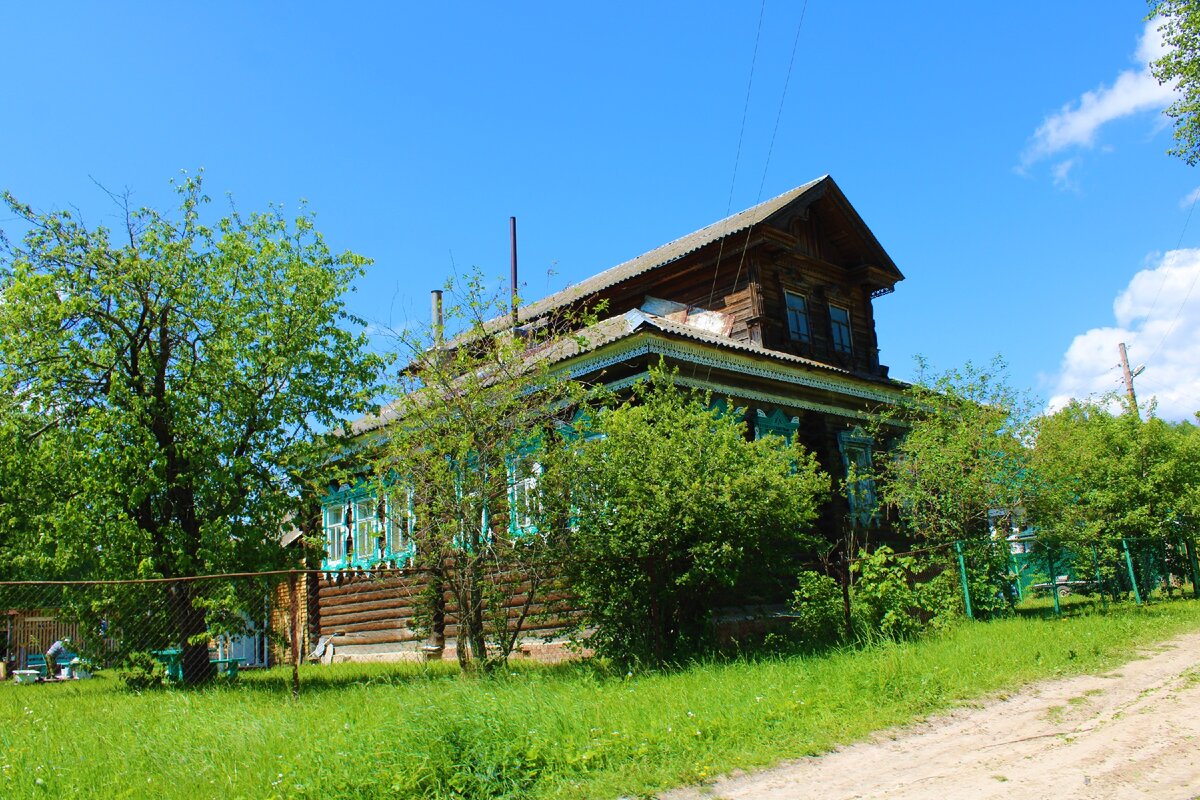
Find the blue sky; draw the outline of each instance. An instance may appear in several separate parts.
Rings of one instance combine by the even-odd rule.
[[[6,68],[1,74],[0,185],[41,209],[75,204],[93,221],[106,221],[113,209],[92,179],[148,205],[169,206],[171,177],[203,167],[210,195],[232,193],[242,210],[307,200],[330,244],[376,260],[349,304],[380,328],[426,321],[429,290],[474,264],[499,279],[508,273],[508,216],[518,216],[523,297],[534,299],[820,175],[831,174],[908,278],[876,305],[883,360],[898,378],[912,378],[917,353],[940,369],[1003,354],[1016,384],[1049,401],[1119,388],[1116,342],[1128,342],[1141,396],[1157,395],[1161,415],[1182,420],[1200,407],[1200,213],[1191,216],[1200,173],[1167,154],[1171,131],[1161,111],[1171,96],[1143,73],[1156,42],[1141,2],[767,2],[443,4],[16,4],[5,11]]]

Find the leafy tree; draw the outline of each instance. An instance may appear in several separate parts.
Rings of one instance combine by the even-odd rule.
[[[206,198],[198,176],[177,186],[181,206],[175,219],[151,209],[133,210],[118,197],[124,215],[121,230],[87,226],[70,211],[39,213],[6,193],[4,202],[25,230],[20,242],[4,241],[0,262],[0,435],[23,444],[0,470],[5,540],[31,570],[92,578],[177,577],[277,567],[287,560],[278,537],[308,478],[315,480],[335,427],[371,404],[382,362],[368,351],[365,337],[342,326],[356,321],[346,313],[341,296],[369,262],[353,253],[332,254],[305,212],[289,222],[279,210],[245,216],[235,212],[209,226],[201,219]],[[211,675],[206,652],[206,613],[196,583],[171,583],[164,599],[172,621],[172,641],[183,643],[185,681],[202,681]],[[45,457],[45,466],[23,478],[19,469]]]
[[[992,540],[992,528],[1008,529],[1007,518],[1023,509],[1036,488],[1027,463],[1032,404],[1007,385],[1004,363],[999,358],[983,369],[968,365],[931,377],[924,362],[919,362],[920,376],[910,392],[911,404],[885,412],[877,426],[878,437],[899,426],[908,428],[894,446],[890,459],[879,459],[880,497],[907,531],[919,541],[937,548],[921,561],[920,570],[957,569],[948,546],[959,541],[966,550],[972,594],[983,612],[1001,606],[997,592],[1008,566],[1003,543]]]
[[[1181,95],[1165,112],[1175,120],[1174,138],[1176,144],[1169,152],[1194,167],[1200,160],[1200,67],[1200,4],[1195,0],[1149,0],[1150,10],[1148,18],[1160,20],[1159,29],[1168,48],[1164,55],[1151,63],[1151,72],[1161,84],[1176,83]]]
[[[775,435],[749,441],[743,415],[713,408],[709,397],[676,385],[672,375],[660,368],[633,389],[632,396],[616,407],[599,410],[586,422],[586,436],[567,451],[570,467],[556,472],[560,483],[548,495],[569,506],[563,512],[573,518],[557,542],[567,578],[595,632],[588,641],[597,651],[623,661],[662,663],[685,657],[704,641],[708,617],[724,591],[776,558],[817,543],[807,530],[831,484],[811,454]]]
[[[910,391],[911,404],[886,412],[877,428],[884,435],[900,426],[906,429],[895,445],[891,459],[880,459],[881,497],[913,535],[933,544],[988,537],[990,510],[1013,511],[1022,507],[1033,487],[1027,468],[1028,453],[1026,445],[1032,413],[1030,403],[1011,389],[1005,381],[1005,364],[998,359],[983,369],[970,364],[931,378],[924,362],[920,362],[920,376]]]
[[[1170,547],[1197,534],[1200,517],[1200,435],[1190,423],[1172,424],[1152,416],[1144,421],[1131,411],[1113,415],[1104,404],[1076,400],[1066,407],[1039,420],[1032,461],[1041,489],[1030,506],[1046,546],[1066,547],[1090,560],[1090,550],[1095,545],[1104,565],[1115,563],[1120,538],[1148,538]],[[1179,572],[1187,571],[1182,563],[1171,565]]]
[[[517,328],[503,326],[510,310],[502,298],[489,292],[479,272],[447,285],[443,324],[399,332],[396,346],[405,365],[399,376],[397,399],[385,409],[387,429],[374,464],[381,494],[387,497],[393,518],[410,515],[416,566],[430,574],[427,623],[435,640],[441,639],[445,623],[457,624],[456,654],[464,669],[481,663],[487,669],[508,659],[532,613],[545,606],[545,590],[553,585],[557,572],[548,557],[547,538],[554,525],[543,502],[544,474],[558,459],[560,419],[584,400],[585,386],[554,371],[556,358],[578,345],[569,332],[587,325],[591,318],[566,316]],[[458,613],[448,620],[443,597],[449,592]],[[444,342],[442,326],[457,336]]]

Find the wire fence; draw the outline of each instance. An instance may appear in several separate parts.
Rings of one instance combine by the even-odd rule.
[[[300,665],[307,662],[390,660],[426,661],[454,657],[458,612],[449,594],[438,592],[425,571],[381,568],[373,571],[291,571],[151,580],[0,582],[0,610],[5,614],[0,639],[0,675],[28,681],[86,677],[98,670],[141,670],[168,683],[186,684],[235,679],[245,669],[291,667],[292,694],[300,693]],[[916,625],[924,613],[920,593],[977,620],[1023,608],[1060,614],[1080,604],[1143,603],[1171,597],[1200,596],[1195,539],[1113,539],[1080,546],[1055,543],[1027,534],[979,541],[957,541],[895,553],[881,550],[842,560],[846,619],[856,609],[894,597],[896,581],[911,594],[896,601]],[[556,661],[576,653],[567,640],[572,618],[560,596],[528,630],[514,656]],[[506,608],[529,609],[534,589],[517,579],[509,588]],[[431,604],[431,591],[440,594],[441,602]],[[879,588],[891,574],[892,588]]]
[[[332,571],[302,570],[149,580],[0,582],[0,612],[5,614],[0,633],[0,674],[28,681],[80,678],[100,670],[143,673],[142,679],[174,684],[202,684],[214,680],[234,680],[246,669],[292,667],[292,694],[300,693],[301,664],[341,661],[430,661],[456,657],[459,612],[452,593],[426,569],[381,568]],[[575,656],[566,641],[572,617],[561,592],[539,591],[527,576],[505,575],[497,615],[521,622],[514,657],[553,661]]]
[[[1159,599],[1188,596],[1200,598],[1200,571],[1195,540],[1190,535],[1169,539],[1147,537],[1102,539],[1087,543],[1065,543],[1043,538],[1031,531],[1000,538],[960,540],[887,555],[882,561],[904,571],[909,584],[916,586],[937,584],[942,592],[954,592],[964,616],[974,619],[1019,610],[1037,610],[1044,607],[1061,616],[1067,597],[1074,606],[1090,603],[1127,602],[1141,604]],[[881,562],[878,550],[873,554],[862,552],[848,561],[854,573],[870,580],[862,565]]]
[[[0,608],[5,615],[0,657],[6,671],[25,679],[70,677],[126,665],[140,653],[159,663],[166,679],[179,682],[203,682],[215,677],[234,678],[241,666],[264,666],[282,661],[288,651],[299,652],[300,619],[291,619],[302,607],[298,589],[305,573],[295,571],[186,578],[113,581],[45,581],[0,583]]]

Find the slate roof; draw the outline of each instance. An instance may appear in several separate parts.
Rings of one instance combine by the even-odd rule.
[[[620,283],[679,259],[709,244],[763,222],[774,214],[831,179],[825,175],[757,205],[721,220],[600,273],[520,309],[519,314],[521,320],[534,319],[555,308],[570,304],[616,284]]]

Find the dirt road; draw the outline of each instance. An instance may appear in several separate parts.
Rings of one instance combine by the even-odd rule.
[[[955,800],[959,798],[1053,798],[1059,800],[1126,800],[1132,798],[1175,800],[1200,799],[1200,632],[1165,642],[1111,673],[1035,684],[1008,698],[952,712],[906,728],[887,731],[870,740],[819,757],[790,762],[764,772],[727,778],[707,787],[679,790],[663,795],[663,800],[842,800],[850,798],[888,798],[892,800]]]

